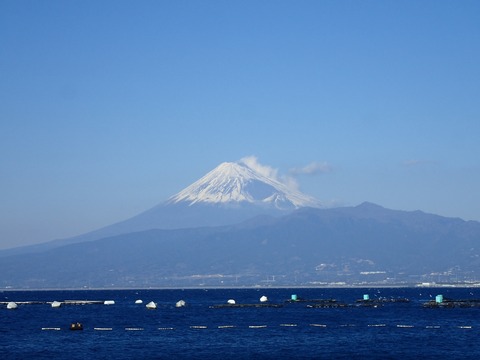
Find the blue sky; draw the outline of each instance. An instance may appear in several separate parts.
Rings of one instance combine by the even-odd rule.
[[[0,2],[0,184],[0,249],[76,235],[132,216],[163,201],[224,161],[236,161],[246,156],[256,156],[259,162],[278,170],[279,174],[294,176],[302,191],[332,205],[356,205],[367,200],[392,209],[424,211],[469,220],[480,219],[480,1],[219,1],[39,1],[5,0]]]

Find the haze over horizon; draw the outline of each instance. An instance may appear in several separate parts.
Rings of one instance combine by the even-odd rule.
[[[0,209],[0,249],[71,237],[129,218],[168,199],[223,162],[246,160],[278,179],[329,205],[355,205],[367,201],[396,210],[416,210],[468,220],[480,220],[480,141],[480,3],[476,1],[352,1],[169,1],[5,1],[0,2],[0,187],[3,191]]]

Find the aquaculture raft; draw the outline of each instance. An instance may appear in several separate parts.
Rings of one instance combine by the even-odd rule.
[[[425,303],[422,305],[426,308],[465,308],[480,307],[480,299],[458,300],[446,299],[442,299],[442,301],[432,300]]]
[[[213,305],[208,308],[212,308],[217,309],[220,308],[279,308],[284,306],[281,304],[268,304],[262,303],[260,304],[225,304]]]
[[[334,299],[330,299],[324,300],[318,299],[320,300],[311,300],[312,304],[308,304],[307,307],[310,308],[339,308],[348,307],[349,305],[345,303],[341,302],[338,302],[338,301]]]

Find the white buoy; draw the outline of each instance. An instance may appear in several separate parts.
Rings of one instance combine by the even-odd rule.
[[[104,305],[114,305],[115,303],[115,301],[111,300],[106,300],[105,302],[104,300]]]
[[[146,308],[149,309],[155,309],[157,308],[157,304],[154,302],[153,301],[149,302],[147,305],[146,303]]]
[[[263,297],[260,297],[260,302],[267,302],[268,300],[269,299],[265,296],[261,296]]]
[[[7,309],[17,309],[18,305],[14,302],[9,302],[7,305]]]
[[[61,306],[61,302],[55,301],[54,300],[51,304],[51,307],[54,308],[59,308]]]
[[[237,303],[235,301],[234,299],[229,299],[227,302],[227,303],[232,305]]]
[[[141,304],[144,302],[140,299],[139,299],[135,301],[135,304]]]
[[[178,308],[181,307],[184,307],[186,304],[184,300],[179,300],[178,303],[177,301],[175,306]]]

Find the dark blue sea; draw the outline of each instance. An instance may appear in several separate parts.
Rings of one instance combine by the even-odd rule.
[[[0,359],[336,359],[480,359],[480,307],[426,308],[422,305],[441,293],[447,299],[480,299],[480,289],[456,288],[433,288],[331,289],[313,288],[279,289],[268,288],[262,289],[128,290],[32,291],[0,291],[0,302],[16,301],[20,303],[16,310],[8,310],[5,303],[0,307]],[[309,301],[286,302],[293,295],[302,300],[334,299],[338,302],[352,305],[339,308],[314,308]],[[278,307],[211,308],[233,299],[239,304],[258,304],[261,296],[269,297],[268,304],[283,305]],[[115,304],[63,305],[59,308],[52,308],[49,302],[55,301],[78,300],[98,301],[113,300]],[[362,299],[365,294],[371,299],[408,299],[410,302],[385,302],[375,306],[358,306],[357,299]],[[73,331],[68,328],[73,321],[83,324],[83,330]],[[148,310],[145,305],[151,301],[157,302],[157,310]],[[181,299],[186,302],[186,307],[178,308],[174,304]],[[138,299],[143,300],[143,304],[135,304]]]

